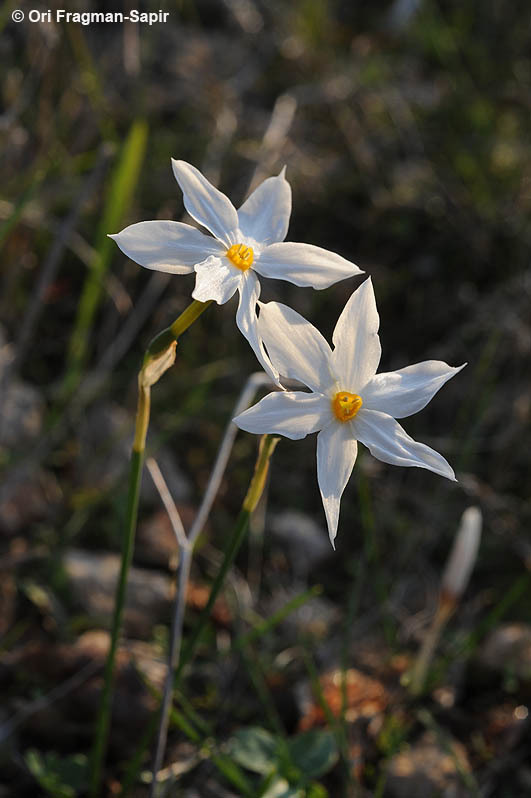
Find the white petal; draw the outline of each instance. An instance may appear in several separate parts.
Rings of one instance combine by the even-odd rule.
[[[243,273],[235,267],[234,268],[226,258],[211,257],[202,263],[196,265],[195,269],[196,275],[196,282],[192,297],[197,300],[203,302],[213,300],[218,304],[223,304],[231,298],[238,288],[242,279]]]
[[[333,335],[334,350],[332,356],[333,368],[339,379],[342,390],[358,393],[374,375],[378,366],[381,354],[381,349],[378,334],[379,320],[372,283],[369,277],[350,297],[337,322]]]
[[[277,242],[283,241],[287,233],[291,211],[291,188],[285,177],[285,167],[278,176],[268,178],[260,184],[244,203],[238,211],[239,227],[245,237],[249,237],[262,244],[267,245]]]
[[[257,434],[279,434],[294,440],[302,439],[308,434],[317,431],[330,421],[330,403],[327,397],[314,393],[280,391],[275,393],[270,393],[255,405],[233,419],[239,428]]]
[[[342,423],[333,419],[331,423],[320,432],[317,439],[317,464],[318,480],[328,526],[329,535],[333,546],[337,531],[341,496],[350,477],[357,455],[357,443],[353,435],[351,426],[347,423]]]
[[[251,346],[257,358],[264,369],[273,380],[279,385],[279,373],[273,366],[265,351],[262,340],[259,334],[256,307],[260,293],[260,283],[252,270],[245,271],[239,286],[240,298],[236,318],[238,327]]]
[[[177,274],[191,273],[195,264],[205,260],[208,256],[223,253],[223,247],[214,239],[187,224],[171,221],[158,221],[154,220],[132,224],[117,234],[108,236],[116,242],[125,255],[146,268]]]
[[[329,367],[331,352],[329,345],[319,331],[299,314],[284,304],[273,302],[264,304],[260,303],[260,313],[258,323],[259,333],[265,344],[271,361],[280,374],[288,378],[299,380],[313,390],[325,394],[335,381]]]
[[[385,413],[372,410],[367,410],[363,407],[356,416],[351,423],[355,437],[367,447],[373,456],[387,463],[403,466],[415,466],[424,468],[455,481],[455,476],[451,467],[441,455],[426,445],[412,439],[395,419]]]
[[[298,286],[319,289],[324,289],[339,281],[363,273],[358,267],[335,253],[313,245],[291,242],[273,243],[261,252],[255,263],[256,270],[264,276],[272,278],[286,280]]]
[[[184,161],[172,159],[172,166],[175,177],[183,192],[183,199],[186,210],[197,222],[205,227],[229,248],[232,244],[236,243],[235,234],[238,228],[238,217],[237,212],[230,200],[216,188],[193,166]]]
[[[460,371],[465,366],[451,367],[440,361],[431,360],[422,362],[393,372],[376,374],[363,389],[363,407],[383,412],[395,418],[403,418],[418,412],[424,408],[443,385]]]

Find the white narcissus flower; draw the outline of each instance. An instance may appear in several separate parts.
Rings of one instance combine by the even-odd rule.
[[[237,211],[230,200],[210,183],[195,167],[181,160],[172,160],[174,174],[182,190],[185,208],[193,219],[212,233],[212,237],[187,224],[173,221],[146,221],[131,225],[112,237],[126,255],[144,267],[175,274],[197,273],[192,298],[204,302],[211,300],[223,305],[239,290],[239,303],[236,318],[239,329],[247,339],[264,368],[277,381],[278,376],[264,350],[257,328],[256,304],[261,291],[257,275],[286,280],[300,286],[324,289],[340,280],[363,273],[357,266],[334,253],[310,244],[285,242],[291,211],[291,190],[282,170],[278,176],[269,178],[262,182]]]
[[[271,393],[233,420],[241,429],[254,433],[280,434],[292,439],[299,439],[317,431],[317,475],[332,545],[337,532],[341,497],[356,460],[358,440],[368,447],[372,455],[385,462],[397,465],[422,467],[455,481],[455,476],[451,467],[441,455],[426,445],[413,440],[395,419],[409,416],[423,409],[441,387],[464,367],[451,367],[440,361],[425,361],[394,372],[376,374],[381,352],[378,333],[379,321],[372,284],[369,278],[351,296],[339,318],[333,334],[333,350],[317,329],[289,307],[275,302],[260,304],[259,331],[273,363],[282,376],[303,382],[312,392],[286,391]]]

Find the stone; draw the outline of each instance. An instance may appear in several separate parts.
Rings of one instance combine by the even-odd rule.
[[[64,555],[63,564],[74,601],[90,618],[109,627],[114,607],[115,590],[120,567],[120,555],[112,553],[101,553],[72,549]],[[124,633],[133,637],[150,638],[155,624],[169,621],[173,595],[173,582],[169,576],[153,569],[132,567],[129,573],[126,603],[124,614]]]
[[[49,691],[70,685],[64,694],[48,701],[29,699],[17,699],[17,711],[25,714],[24,728],[51,747],[59,745],[80,745],[92,737],[95,718],[100,703],[105,663],[110,643],[110,633],[101,629],[95,629],[86,632],[72,643],[32,642],[0,657],[0,675],[4,689],[22,674],[30,682],[35,679],[42,691],[43,679]],[[116,657],[115,680],[113,690],[113,718],[111,743],[114,748],[118,748],[120,757],[126,756],[132,746],[136,745],[159,702],[150,688],[162,691],[167,671],[166,662],[158,646],[137,640],[126,639],[118,645]]]
[[[386,785],[388,794],[394,798],[467,798],[471,794],[470,785],[464,784],[463,775],[472,772],[464,747],[455,740],[448,740],[446,744],[438,740],[433,731],[426,731],[415,743],[391,758],[388,768]]]
[[[476,661],[483,666],[504,675],[510,675],[525,681],[531,681],[531,625],[520,623],[505,623],[494,629],[488,636],[479,650]]]

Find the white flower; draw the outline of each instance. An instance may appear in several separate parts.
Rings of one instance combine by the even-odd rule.
[[[184,206],[195,221],[211,232],[210,236],[187,224],[173,221],[146,221],[131,225],[112,237],[126,255],[144,267],[176,274],[196,273],[196,282],[192,297],[201,302],[212,300],[223,305],[239,290],[239,304],[236,317],[237,325],[250,344],[262,365],[276,381],[278,376],[264,350],[257,328],[256,305],[260,292],[260,284],[256,275],[287,280],[296,285],[324,289],[340,280],[362,273],[358,267],[336,254],[313,245],[285,242],[291,210],[291,189],[284,175],[285,169],[276,177],[268,178],[251,194],[238,211],[227,197],[217,189],[193,166],[181,160],[172,160],[174,174],[183,192]]]
[[[395,419],[409,416],[423,409],[442,386],[464,366],[453,368],[440,361],[427,361],[393,372],[376,374],[381,352],[378,334],[379,321],[372,284],[369,278],[351,296],[339,318],[333,334],[333,351],[316,328],[289,307],[275,302],[260,304],[259,331],[273,363],[281,375],[304,383],[312,392],[286,391],[271,393],[233,420],[240,428],[250,432],[280,434],[292,439],[301,439],[310,433],[320,431],[317,440],[317,467],[318,479],[332,544],[337,532],[341,496],[352,471],[357,455],[357,441],[361,441],[376,458],[391,464],[422,467],[455,481],[454,471],[442,456],[426,445],[413,440]]]

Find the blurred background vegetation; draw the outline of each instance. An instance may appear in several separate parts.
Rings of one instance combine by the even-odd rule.
[[[13,2],[0,9],[2,167],[0,198],[0,723],[2,796],[83,796],[120,543],[139,363],[148,341],[188,305],[194,279],[149,272],[126,259],[107,236],[140,219],[186,219],[170,156],[193,162],[238,205],[258,182],[286,166],[294,197],[289,238],[336,250],[373,276],[381,319],[382,371],[431,358],[469,364],[419,416],[406,420],[407,432],[442,452],[457,470],[457,486],[422,470],[392,468],[362,453],[343,499],[336,553],[329,546],[315,474],[314,437],[277,446],[266,505],[258,515],[175,707],[167,759],[168,796],[214,796],[524,796],[531,790],[527,702],[531,688],[529,439],[530,395],[531,22],[528,2],[385,0],[371,3],[324,0],[186,0],[163,4],[170,20],[156,25],[13,23]],[[239,390],[258,364],[234,324],[235,306],[211,308],[181,341],[176,365],[155,388],[149,450],[161,467],[186,526],[192,519]],[[149,766],[149,747],[141,740],[160,689],[177,550],[158,495],[146,472],[104,794],[147,795],[142,769]],[[406,678],[437,605],[438,581],[463,510],[479,505],[485,522],[479,557],[464,599],[442,637],[423,696],[411,699]],[[241,433],[195,561],[185,626],[189,630],[203,604],[246,488],[258,441]],[[262,299],[286,301],[330,336],[338,315],[359,280],[344,281],[322,293],[263,279]],[[89,0],[68,10],[110,10]],[[145,2],[140,10],[158,11],[158,3]]]

